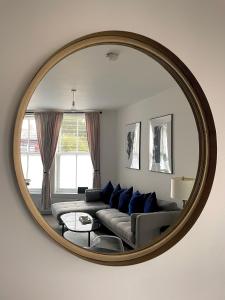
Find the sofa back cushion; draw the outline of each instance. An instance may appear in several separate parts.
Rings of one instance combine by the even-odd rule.
[[[109,202],[109,206],[112,208],[118,208],[119,198],[120,194],[125,190],[123,188],[122,190],[120,184],[118,184],[113,191],[110,198]]]
[[[109,204],[109,201],[112,193],[114,189],[112,184],[110,180],[101,191],[100,194],[100,200],[107,204]]]
[[[136,191],[132,196],[129,205],[129,212],[128,210],[129,215],[133,214],[134,213],[143,213],[144,210],[145,196],[144,194],[140,194],[139,191]]]
[[[119,199],[118,207],[119,211],[126,213],[128,213],[128,211],[129,203],[133,193],[133,187],[130,188],[125,190],[120,194]]]
[[[167,211],[172,211],[181,210],[178,207],[176,202],[172,202],[164,200],[159,200],[158,198],[157,202],[159,206],[162,209],[160,210]]]
[[[99,189],[86,189],[85,192],[85,198],[86,202],[93,202],[100,201],[100,196],[101,190]]]

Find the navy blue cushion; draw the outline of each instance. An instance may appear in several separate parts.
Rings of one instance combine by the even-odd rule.
[[[120,184],[118,184],[112,193],[109,201],[109,206],[112,208],[118,208],[119,198],[120,194],[125,190],[123,188],[122,190]]]
[[[159,211],[160,209],[157,203],[156,193],[154,192],[152,193],[145,199],[144,208],[144,213],[147,213]]]
[[[125,190],[120,194],[119,199],[118,207],[119,211],[126,213],[128,213],[128,211],[129,203],[133,193],[133,187],[130,188]]]
[[[133,214],[134,213],[143,213],[144,211],[145,196],[144,194],[140,194],[139,191],[136,191],[132,196],[129,205],[129,215]]]
[[[107,204],[108,204],[112,193],[114,189],[112,184],[110,180],[101,191],[100,194],[100,200],[106,203]]]
[[[144,194],[144,199],[146,200],[151,194],[152,193],[148,193]]]

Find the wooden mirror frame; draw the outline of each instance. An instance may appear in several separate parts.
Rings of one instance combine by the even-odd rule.
[[[27,88],[20,104],[15,124],[13,146],[14,166],[18,184],[24,200],[29,210],[33,217],[49,236],[62,246],[71,252],[84,259],[97,263],[108,265],[126,265],[138,263],[154,258],[164,252],[178,242],[190,229],[194,224],[203,209],[209,195],[213,182],[216,166],[217,151],[216,136],[216,132],[213,117],[206,97],[199,84],[191,72],[179,58],[169,50],[155,41],[151,39],[138,34],[121,31],[106,31],[92,34],[79,38],[63,47],[50,57],[39,70]],[[43,218],[33,202],[26,185],[23,174],[20,157],[20,139],[22,123],[26,110],[28,104],[35,90],[40,82],[49,70],[54,67],[57,63],[69,55],[84,48],[104,44],[116,44],[131,47],[144,53],[153,58],[167,70],[174,78],[186,96],[194,115],[199,137],[199,161],[197,174],[194,186],[186,206],[181,212],[178,222],[158,238],[154,240],[150,246],[137,250],[132,250],[128,252],[111,255],[92,252],[81,247],[73,244],[65,239],[53,230]]]

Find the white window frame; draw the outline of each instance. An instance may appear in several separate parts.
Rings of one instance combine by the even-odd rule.
[[[39,153],[31,152],[29,152],[30,146],[30,120],[28,123],[28,150],[27,152],[21,151],[21,155],[26,155],[27,159],[27,166],[26,170],[25,179],[30,179],[26,176],[28,176],[29,164],[30,156],[41,156],[39,151]],[[43,188],[29,188],[29,185],[27,186],[29,191],[34,194],[40,194],[42,189]],[[34,118],[34,115],[25,115],[25,119],[29,119]]]
[[[71,152],[59,152],[57,148],[55,155],[55,159],[54,164],[55,168],[54,169],[55,173],[54,180],[54,193],[57,194],[72,194],[77,193],[78,189],[77,182],[77,156],[80,155],[89,155],[90,157],[90,151],[86,152],[81,152],[77,151]],[[72,189],[64,189],[59,187],[60,179],[60,156],[62,155],[74,155],[76,160],[76,169],[74,165],[74,168],[76,173],[74,186],[76,187]],[[83,115],[82,112],[81,115]],[[57,146],[58,148],[58,145]]]
[[[76,194],[78,189],[77,182],[77,157],[83,155],[89,155],[90,157],[90,152],[78,152],[80,151],[72,152],[58,152],[56,149],[55,157],[52,164],[50,172],[50,184],[52,192],[53,195],[74,194]],[[60,156],[62,155],[74,155],[76,160],[76,169],[74,165],[74,168],[76,173],[74,186],[76,187],[72,189],[63,189],[59,187],[60,177]],[[40,156],[40,151],[39,153],[29,152],[30,146],[30,122],[28,122],[28,152],[22,152],[21,150],[21,155],[26,155],[27,163],[27,164],[26,175],[28,174],[29,164],[29,160],[30,156]],[[29,188],[29,186],[28,185],[28,190],[33,194],[41,194],[41,192],[42,188]],[[35,115],[25,115],[25,118],[30,119],[28,118],[33,119]],[[27,179],[29,178],[24,178]]]
[[[78,182],[77,171],[77,157],[82,155],[86,156],[90,156],[90,152],[70,152],[72,153],[64,152],[57,152],[55,158],[55,189],[54,189],[56,194],[72,194],[77,193],[78,187],[77,180]],[[76,187],[72,189],[66,188],[68,189],[61,188],[59,187],[60,179],[60,157],[63,155],[74,155],[75,157],[76,163],[76,167],[74,166],[75,171],[76,173],[74,186]]]

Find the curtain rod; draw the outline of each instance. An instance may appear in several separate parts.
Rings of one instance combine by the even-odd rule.
[[[102,111],[68,111],[64,110],[66,111],[57,111],[59,112],[73,114],[78,114],[92,112],[100,112],[98,113],[102,114]],[[34,114],[36,112],[43,112],[45,111],[34,111],[28,110],[30,111],[26,111],[26,114]],[[51,110],[47,111],[46,112],[51,112]]]

